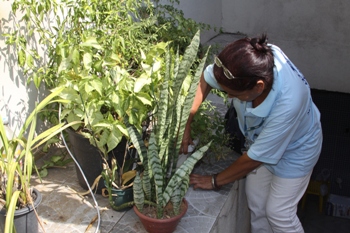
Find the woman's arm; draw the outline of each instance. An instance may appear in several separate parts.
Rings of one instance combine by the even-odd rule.
[[[204,78],[204,76],[202,73],[198,86],[192,106],[188,120],[186,126],[184,134],[180,151],[185,154],[189,153],[188,152],[188,145],[192,144],[191,133],[191,123],[193,119],[194,116],[198,110],[202,102],[205,100],[209,93],[212,88],[210,85],[208,85]]]
[[[250,159],[248,155],[245,153],[241,156],[227,168],[216,176],[216,182],[217,186],[221,186],[230,183],[243,177],[258,167],[263,163]],[[212,180],[212,175],[206,175],[204,176],[196,174],[192,174],[190,177],[190,183],[194,189],[198,188],[205,189],[213,189]]]

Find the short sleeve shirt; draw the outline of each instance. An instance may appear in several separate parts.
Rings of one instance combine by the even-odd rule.
[[[307,175],[313,168],[317,161],[320,154],[322,143],[322,132],[320,120],[320,114],[311,97],[309,85],[302,74],[281,50],[281,49],[274,45],[270,45],[273,51],[275,67],[274,68],[274,82],[269,94],[259,106],[252,108],[252,103],[233,98],[233,103],[237,113],[237,117],[241,131],[246,136],[246,141],[249,145],[247,153],[250,158],[257,161],[263,162],[264,166],[277,176],[284,178],[298,178]],[[208,65],[204,72],[204,78],[209,85],[214,88],[221,89],[220,85],[217,82],[213,73],[213,65]]]

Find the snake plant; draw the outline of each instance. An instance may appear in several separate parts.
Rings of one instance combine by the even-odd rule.
[[[187,158],[187,160],[176,170],[176,165],[184,131],[199,81],[205,62],[208,52],[197,67],[195,71],[191,70],[194,66],[199,45],[199,31],[198,31],[182,57],[168,49],[165,55],[164,76],[164,80],[160,88],[160,95],[158,101],[158,107],[154,109],[152,123],[152,128],[148,142],[146,146],[142,136],[135,127],[126,122],[128,131],[131,141],[137,150],[143,166],[143,170],[142,174],[137,174],[133,184],[134,196],[134,203],[141,212],[145,203],[156,206],[157,210],[157,218],[162,218],[164,207],[170,202],[172,203],[175,215],[179,213],[181,203],[189,187],[189,176],[195,164],[203,155],[209,147],[211,142],[197,150]]]

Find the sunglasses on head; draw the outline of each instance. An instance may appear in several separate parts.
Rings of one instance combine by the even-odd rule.
[[[215,56],[214,59],[215,66],[216,64],[218,67],[223,69],[223,72],[227,79],[236,79],[236,77],[234,77],[230,71],[225,67],[217,56]]]

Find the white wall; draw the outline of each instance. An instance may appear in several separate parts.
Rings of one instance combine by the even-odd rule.
[[[269,37],[269,42],[277,45],[283,49],[286,54],[302,72],[309,82],[312,88],[350,93],[350,46],[349,42],[350,32],[350,1],[346,0],[333,1],[331,0],[259,0],[222,0],[222,26],[224,31],[229,32],[241,32],[250,36],[254,36],[266,32]]]
[[[283,49],[286,54],[301,71],[310,83],[311,87],[317,89],[350,93],[350,45],[347,40],[350,36],[350,1],[346,0],[333,1],[331,0],[252,0],[222,0],[220,1],[180,0],[180,8],[184,11],[185,15],[198,21],[208,23],[215,26],[221,25],[224,33],[233,33],[244,34],[251,37],[259,35],[263,33],[267,33],[269,38],[269,42],[277,45]],[[205,41],[214,35],[205,33],[201,35]]]
[[[207,42],[211,38],[219,33],[219,30],[221,26],[222,14],[222,8],[221,1],[205,0],[180,0],[180,4],[174,6],[178,6],[183,12],[186,18],[190,18],[198,22],[208,24],[212,26],[211,30],[207,31],[201,32],[201,42]],[[216,27],[217,31],[212,30]],[[164,0],[160,2],[168,2]]]
[[[4,33],[10,33],[10,27],[13,22],[10,14],[12,1],[1,1],[0,14],[0,81],[0,113],[1,117],[8,117],[11,129],[16,133],[24,122],[27,116],[34,108],[36,103],[40,101],[47,93],[45,90],[38,91],[33,84],[27,85],[27,81],[17,64],[17,59],[12,46],[5,45],[5,38],[1,36]],[[38,128],[42,126],[41,124]]]

